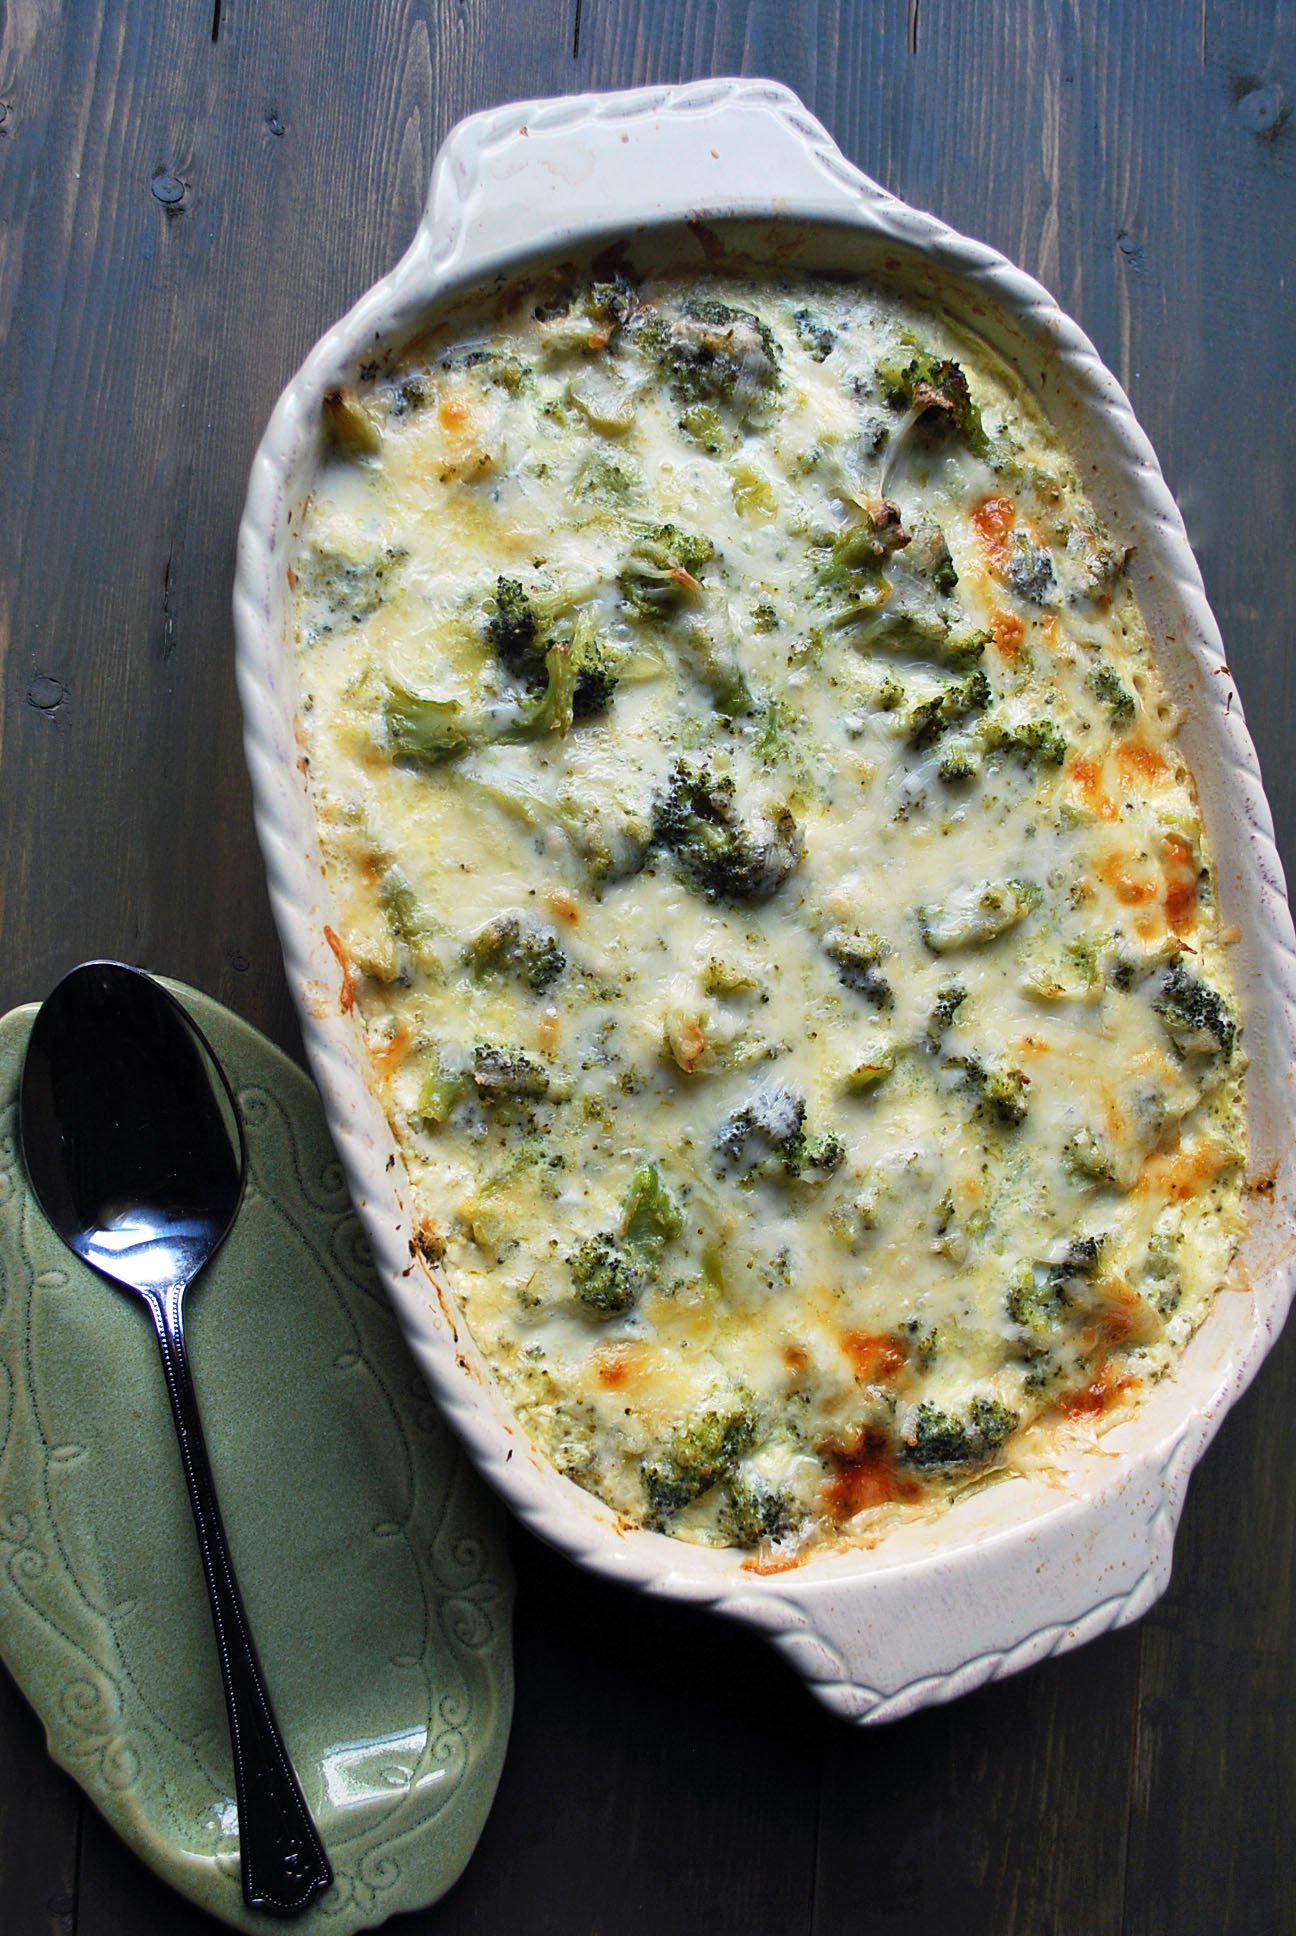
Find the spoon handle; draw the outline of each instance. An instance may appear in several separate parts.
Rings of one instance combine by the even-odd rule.
[[[243,1894],[249,1908],[285,1917],[301,1914],[332,1881],[331,1869],[279,1732],[255,1652],[227,1544],[189,1370],[183,1330],[183,1285],[147,1299],[152,1311],[203,1564],[224,1687],[234,1765]]]

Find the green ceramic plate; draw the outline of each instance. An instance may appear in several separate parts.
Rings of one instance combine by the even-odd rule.
[[[235,1228],[186,1307],[192,1367],[231,1548],[274,1705],[335,1873],[335,1885],[296,1926],[343,1936],[441,1896],[468,1862],[495,1792],[511,1717],[510,1582],[499,1518],[434,1410],[373,1273],[311,1083],[269,1043],[209,999],[176,987],[225,1064],[243,1111],[250,1161],[248,1193]],[[83,1267],[53,1236],[27,1191],[17,1147],[14,1098],[34,1008],[0,1020],[0,1654],[44,1723],[51,1752],[138,1854],[186,1896],[239,1929],[284,1929],[242,1905],[230,1752],[206,1599],[155,1341],[144,1310]]]

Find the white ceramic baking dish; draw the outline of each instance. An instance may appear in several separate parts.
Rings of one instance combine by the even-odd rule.
[[[1139,1617],[1165,1587],[1187,1478],[1229,1406],[1248,1384],[1287,1314],[1292,1268],[1294,943],[1284,884],[1256,760],[1181,519],[1122,390],[1044,289],[996,254],[902,204],[853,168],[790,92],[766,81],[714,80],[687,86],[525,103],[478,115],[454,129],[437,158],[425,217],[406,256],[315,348],[280,400],[255,461],[240,538],[235,613],[247,752],[273,905],[315,1075],[378,1264],[428,1382],[484,1473],[527,1524],[575,1559],[623,1582],[730,1614],[767,1632],[832,1708],[858,1721],[884,1720],[956,1695]],[[618,1524],[610,1509],[554,1472],[511,1420],[451,1303],[412,1248],[402,1164],[364,1075],[363,1050],[327,934],[331,913],[295,731],[296,688],[285,557],[318,454],[323,393],[398,349],[429,317],[536,266],[588,257],[615,243],[637,263],[744,251],[756,264],[865,273],[948,308],[1018,370],[1067,444],[1098,509],[1134,549],[1133,577],[1171,693],[1186,714],[1181,741],[1199,782],[1225,919],[1242,932],[1233,963],[1246,1026],[1251,1163],[1248,1228],[1235,1274],[1175,1372],[1090,1447],[1075,1446],[1045,1478],[1017,1477],[976,1493],[929,1522],[903,1525],[874,1548],[824,1556],[775,1577],[755,1574],[739,1552],[704,1549]]]

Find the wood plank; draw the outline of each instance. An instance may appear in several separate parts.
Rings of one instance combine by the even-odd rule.
[[[73,1936],[79,1828],[80,1796],[71,1779],[56,1768],[46,1753],[43,1730],[8,1674],[0,1669],[0,1902],[4,1907],[5,1927],[17,1936]]]
[[[1219,1440],[1194,1478],[1177,1542],[1173,1588],[1145,1622],[1138,1739],[1130,1835],[1125,1936],[1285,1936],[1296,1927],[1296,1874],[1292,1861],[1292,1824],[1296,1817],[1296,1612],[1292,1487],[1279,1448],[1288,1446],[1296,1386],[1296,1330],[1290,1328],[1242,1408],[1226,1421]]]
[[[660,1936],[693,1930],[713,1936],[799,1936],[810,1928],[820,1738],[832,1725],[764,1640],[714,1616],[640,1595],[586,1574],[515,1528],[519,1589],[516,1632],[517,1704],[515,1728],[496,1805],[469,1872],[428,1926],[443,1936],[524,1928],[528,1936]]]
[[[971,1936],[1121,1936],[1126,1798],[1120,1734],[1135,1694],[1139,1636],[1124,1631],[959,1701],[875,1731],[833,1730],[824,1756],[814,1930],[822,1936],[861,1926],[872,1936],[913,1936],[916,1931],[955,1929]]]
[[[808,0],[791,7],[778,0],[748,0],[748,4],[716,6],[713,0],[642,0],[642,4],[619,5],[613,0],[582,0],[581,86],[603,88],[679,82],[716,75],[754,74],[786,82],[812,107],[821,69],[832,67],[841,11],[840,0]],[[906,0],[876,0],[869,12],[884,33],[898,19],[902,35]]]

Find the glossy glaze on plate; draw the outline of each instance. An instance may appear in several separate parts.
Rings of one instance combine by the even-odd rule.
[[[768,81],[720,81],[515,105],[462,123],[437,157],[427,214],[405,259],[321,341],[280,401],[254,466],[242,532],[235,608],[249,759],[276,917],[332,1128],[409,1337],[441,1401],[481,1467],[531,1527],[584,1563],[633,1585],[715,1607],[768,1631],[831,1707],[855,1720],[884,1720],[954,1695],[1141,1615],[1164,1587],[1187,1475],[1277,1334],[1290,1303],[1294,1104],[1285,1076],[1296,1057],[1296,955],[1283,878],[1257,765],[1182,521],[1126,398],[1085,337],[1040,286],[992,251],[899,202],[853,168],[790,92]],[[386,368],[427,318],[542,263],[589,260],[614,246],[645,271],[680,256],[866,274],[949,311],[1012,364],[1058,430],[1101,517],[1135,552],[1131,574],[1171,697],[1185,712],[1182,748],[1195,774],[1216,863],[1222,916],[1242,933],[1232,961],[1251,1061],[1247,1099],[1253,1168],[1248,1226],[1235,1275],[1173,1374],[1097,1443],[1040,1474],[989,1488],[922,1526],[904,1526],[875,1548],[833,1555],[772,1578],[756,1575],[733,1553],[684,1550],[652,1533],[626,1530],[527,1448],[430,1274],[408,1275],[410,1225],[389,1131],[365,1082],[363,1054],[328,936],[332,923],[294,731],[295,683],[282,551],[318,461],[322,397],[361,368]]]
[[[284,1735],[335,1871],[335,1885],[296,1926],[344,1935],[439,1897],[463,1870],[488,1812],[503,1758],[511,1710],[510,1581],[498,1514],[434,1409],[384,1299],[308,1079],[265,1040],[209,999],[177,988],[226,1065],[244,1116],[250,1159],[248,1194],[233,1233],[193,1292],[188,1325],[194,1376],[234,1556]],[[193,1901],[240,1929],[283,1927],[242,1905],[227,1726],[198,1560],[151,1328],[135,1304],[78,1263],[51,1232],[27,1191],[16,1145],[14,1095],[34,1009],[0,1020],[0,1653],[45,1726],[50,1750],[140,1856]]]

